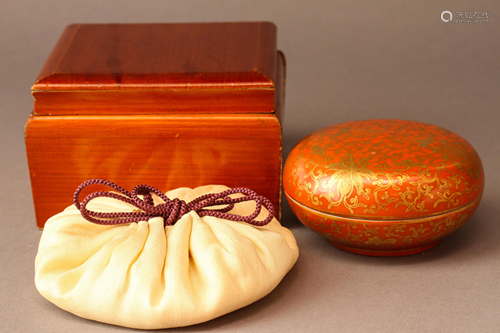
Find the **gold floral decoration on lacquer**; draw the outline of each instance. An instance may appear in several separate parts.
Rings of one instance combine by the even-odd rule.
[[[360,121],[357,125],[353,130],[347,130],[345,126],[311,136],[296,147],[299,152],[294,158],[288,186],[293,188],[297,197],[305,197],[314,206],[327,208],[342,207],[351,214],[359,216],[369,216],[403,206],[405,212],[413,216],[422,216],[429,211],[436,211],[438,204],[441,210],[456,209],[466,196],[472,199],[482,191],[482,169],[476,152],[459,137],[451,132],[434,126],[414,122],[381,121],[376,124]],[[377,243],[377,239],[373,237],[372,242]],[[384,137],[385,141],[378,137]]]
[[[332,174],[329,180],[324,182],[322,185],[323,188],[327,188],[331,190],[326,194],[323,193],[319,196],[326,198],[329,203],[328,208],[342,204],[349,209],[350,212],[353,213],[353,208],[361,207],[365,207],[368,205],[358,202],[358,196],[351,197],[355,190],[358,195],[363,195],[366,199],[369,199],[370,189],[364,187],[363,177],[367,180],[376,180],[377,178],[376,174],[371,170],[365,167],[369,159],[367,158],[363,159],[356,163],[352,155],[351,154],[347,154],[345,160],[343,157],[339,163],[332,163],[327,166],[328,174]]]
[[[324,236],[331,241],[350,246],[362,248],[366,246],[380,248],[388,248],[399,247],[410,248],[424,244],[432,243],[455,231],[463,225],[474,211],[475,207],[469,207],[463,211],[427,222],[401,223],[390,225],[372,226],[371,228],[368,223],[359,222],[348,222],[334,218],[320,218],[304,211],[297,211],[299,218],[310,228],[316,232]]]

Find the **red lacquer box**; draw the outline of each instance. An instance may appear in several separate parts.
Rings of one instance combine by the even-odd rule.
[[[146,183],[165,191],[179,187],[194,187],[207,184],[221,184],[231,187],[247,187],[270,199],[279,213],[282,157],[282,124],[285,68],[283,54],[276,50],[276,26],[266,22],[238,23],[164,24],[79,24],[67,26],[33,86],[34,109],[25,126],[25,138],[37,223],[42,228],[47,219],[71,204],[73,191],[82,182],[91,178],[105,178],[130,190],[136,185]]]
[[[285,163],[283,180],[286,196],[295,214],[304,225],[325,237],[335,246],[354,253],[377,256],[398,256],[418,253],[434,247],[444,237],[458,229],[469,220],[479,205],[484,187],[484,174],[480,159],[473,147],[457,134],[434,125],[402,120],[366,120],[335,125],[318,131],[305,138],[292,150]]]

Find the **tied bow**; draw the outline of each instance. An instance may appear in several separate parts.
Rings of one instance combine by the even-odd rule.
[[[130,192],[112,182],[102,179],[91,179],[81,184],[74,193],[73,201],[75,205],[85,219],[96,224],[109,225],[123,224],[148,220],[154,217],[163,217],[165,226],[175,224],[182,216],[191,211],[195,211],[200,216],[211,216],[229,220],[246,222],[253,225],[260,226],[268,224],[274,218],[274,209],[272,203],[266,198],[247,188],[236,188],[217,193],[211,193],[203,195],[187,203],[177,198],[171,200],[157,188],[147,185],[138,185]],[[110,213],[90,211],[86,208],[89,202],[98,197],[108,197],[125,202],[138,208],[132,212],[114,212]],[[233,209],[235,204],[247,201],[255,201],[256,205],[255,211],[247,216],[243,216],[227,213]],[[79,195],[84,188],[91,185],[104,185],[114,189],[122,194],[104,191],[95,192],[89,195],[80,204]],[[259,221],[254,219],[260,214],[262,206],[266,207],[269,213],[265,220]],[[162,199],[163,203],[155,205],[151,193]],[[235,193],[244,194],[244,197],[232,198],[228,196]],[[205,209],[214,206],[227,206],[219,209]]]

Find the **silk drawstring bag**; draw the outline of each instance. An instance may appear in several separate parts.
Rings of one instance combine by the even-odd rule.
[[[111,324],[140,329],[156,329],[186,326],[204,322],[251,304],[270,293],[292,267],[298,258],[298,250],[294,235],[273,217],[272,204],[266,199],[247,189],[230,189],[224,186],[212,185],[192,189],[180,188],[164,194],[154,188],[144,185],[136,187],[131,193],[110,182],[96,179],[82,184],[75,193],[74,204],[48,220],[44,228],[35,262],[35,283],[40,294],[55,305],[80,317]],[[78,196],[82,188],[92,184],[109,185],[119,192],[95,192],[79,204]]]

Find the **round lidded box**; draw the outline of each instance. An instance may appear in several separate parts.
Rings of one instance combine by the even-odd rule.
[[[286,196],[293,211],[304,225],[327,238],[332,244],[342,249],[359,254],[379,256],[397,256],[419,253],[436,245],[442,238],[456,230],[469,220],[479,205],[484,187],[484,176],[482,164],[474,148],[457,134],[437,126],[418,122],[399,120],[364,120],[345,123],[328,127],[315,132],[302,140],[290,153],[285,164],[283,180]]]

